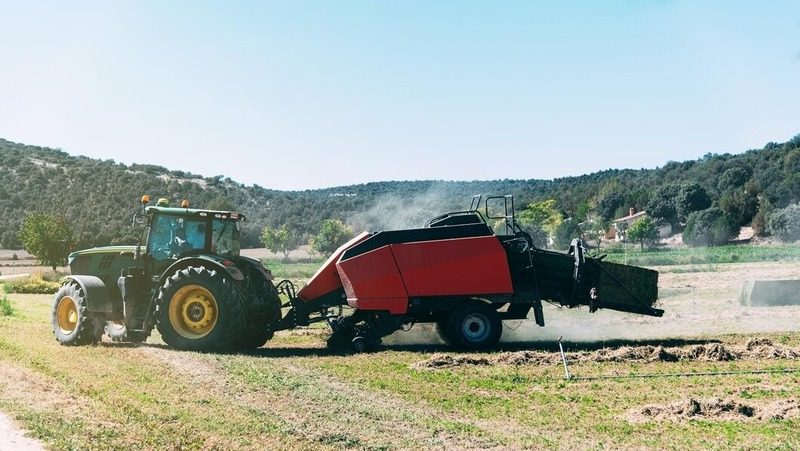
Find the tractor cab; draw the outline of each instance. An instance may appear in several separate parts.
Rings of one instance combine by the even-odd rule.
[[[240,234],[239,221],[244,220],[244,215],[236,212],[153,206],[148,206],[143,210],[146,217],[146,228],[143,241],[140,245],[145,274],[160,275],[177,261],[192,257],[201,257],[221,260],[237,260],[240,255]]]
[[[240,253],[240,238],[239,221],[244,220],[244,215],[232,212],[151,206],[145,209],[148,220],[148,227],[145,253],[157,261],[163,261],[181,258],[189,255],[210,254],[226,258],[238,258]]]

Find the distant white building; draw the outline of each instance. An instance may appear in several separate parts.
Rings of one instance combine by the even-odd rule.
[[[625,241],[625,234],[630,226],[640,218],[646,217],[646,210],[637,212],[635,208],[631,207],[627,216],[626,216],[612,220],[613,225],[614,239],[617,242],[621,242]],[[655,225],[658,231],[659,238],[665,238],[672,235],[672,227],[668,222]]]

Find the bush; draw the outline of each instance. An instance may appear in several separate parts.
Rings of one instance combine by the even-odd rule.
[[[312,238],[310,244],[314,250],[326,256],[331,255],[334,251],[353,237],[353,233],[350,227],[345,224],[340,220],[336,219],[327,219],[322,222],[320,232]]]
[[[8,298],[3,294],[0,298],[0,316],[11,316],[15,313]]]
[[[31,294],[53,294],[60,288],[60,282],[51,280],[47,280],[51,276],[43,276],[40,274],[35,274],[28,277],[6,281],[6,288],[10,293]]]
[[[768,229],[771,234],[783,241],[795,241],[800,239],[800,205],[791,205],[783,209],[778,209],[771,213],[768,219]]]
[[[692,213],[688,217],[686,226],[683,233],[683,241],[690,245],[697,246],[718,245],[727,243],[731,239],[738,235],[739,227],[735,220],[728,214],[716,207],[713,207],[708,209]]]

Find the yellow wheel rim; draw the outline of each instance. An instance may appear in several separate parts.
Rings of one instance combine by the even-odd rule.
[[[56,312],[57,323],[63,334],[68,335],[74,332],[76,328],[78,320],[78,313],[75,301],[69,296],[64,296],[59,300]]]
[[[192,339],[200,338],[211,332],[215,327],[218,317],[218,305],[214,296],[205,288],[199,285],[188,285],[178,290],[172,298],[169,305],[169,319],[172,326],[177,333],[185,338]]]

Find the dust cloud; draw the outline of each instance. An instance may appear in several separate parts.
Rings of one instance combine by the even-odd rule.
[[[426,192],[407,197],[393,194],[387,194],[376,199],[371,208],[363,212],[359,212],[348,219],[348,224],[355,230],[365,230],[373,232],[387,230],[398,230],[422,227],[426,221],[447,211],[468,209],[470,199],[454,199],[444,186],[434,184]]]

